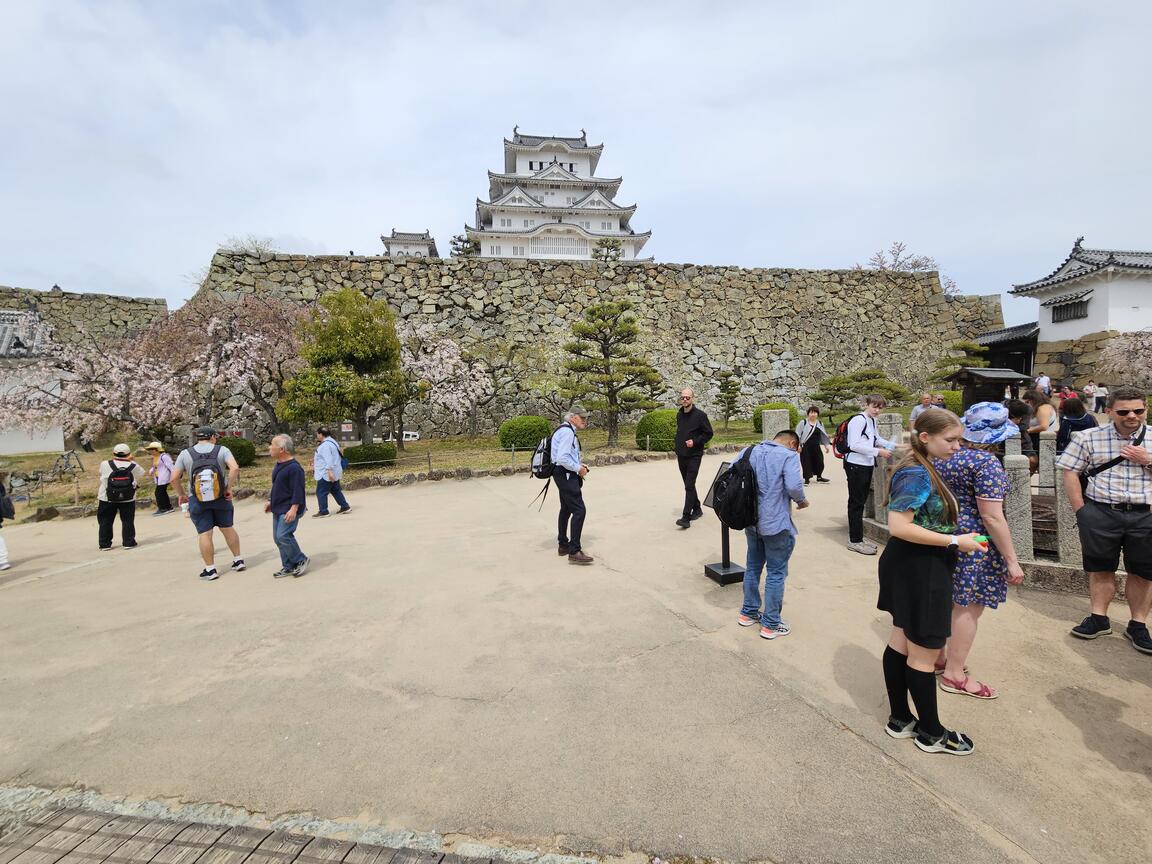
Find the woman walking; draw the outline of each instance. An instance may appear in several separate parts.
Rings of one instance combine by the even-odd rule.
[[[990,542],[987,551],[960,556],[952,578],[951,635],[936,664],[942,691],[984,699],[995,699],[999,695],[997,690],[969,676],[966,664],[976,636],[979,619],[986,608],[996,608],[1007,599],[1007,586],[1023,582],[1023,573],[1016,554],[1002,504],[1009,487],[1008,478],[997,455],[1004,441],[1019,434],[1005,407],[997,403],[983,402],[972,405],[964,415],[962,449],[949,459],[933,461],[934,466],[956,499],[958,507],[957,531],[989,536]]]
[[[937,657],[951,633],[952,573],[958,553],[971,554],[981,549],[973,533],[954,535],[958,514],[957,502],[934,468],[933,460],[944,460],[959,451],[962,429],[959,419],[946,409],[923,412],[914,425],[910,452],[900,461],[891,481],[888,520],[890,539],[879,562],[879,596],[877,607],[892,614],[893,626],[883,657],[883,672],[891,710],[885,732],[895,738],[914,738],[916,746],[924,752],[967,755],[974,751],[973,741],[962,733],[946,729],[939,720],[934,669]],[[909,694],[916,709],[915,717],[908,706]]]
[[[148,472],[153,478],[156,485],[156,496],[157,510],[153,513],[153,517],[173,512],[173,509],[168,492],[174,462],[169,454],[165,452],[160,442],[154,441],[147,445],[146,449],[152,456],[152,464]]]
[[[805,485],[809,485],[811,479],[814,475],[819,483],[831,482],[823,477],[825,465],[824,455],[830,452],[830,440],[820,418],[819,408],[810,405],[806,413],[806,418],[800,421],[795,430],[800,439],[802,471]]]

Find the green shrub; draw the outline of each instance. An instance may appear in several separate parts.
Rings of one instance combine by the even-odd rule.
[[[498,431],[501,447],[506,450],[514,448],[518,450],[535,449],[541,439],[550,436],[552,432],[552,426],[546,418],[532,415],[512,417],[501,424]]]
[[[652,451],[672,451],[675,446],[675,439],[677,424],[676,414],[678,409],[658,409],[645,414],[638,423],[635,430],[635,439],[637,446],[642,449],[646,447]]]
[[[356,445],[343,448],[343,453],[350,465],[366,464],[370,463],[392,465],[396,459],[397,449],[395,443],[382,442],[365,445]]]
[[[800,410],[795,406],[789,403],[779,402],[761,404],[755,408],[752,420],[754,430],[758,433],[762,433],[762,413],[764,410],[785,409],[789,410],[789,428],[794,429],[799,423],[801,419]]]
[[[962,391],[949,390],[947,391],[941,391],[934,395],[939,395],[943,396],[946,408],[961,417],[964,412],[963,406]]]
[[[247,439],[235,437],[223,437],[218,439],[218,444],[229,449],[240,467],[247,467],[254,463],[256,456],[256,447],[254,443]]]

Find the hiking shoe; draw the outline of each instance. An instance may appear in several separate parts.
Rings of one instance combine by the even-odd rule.
[[[971,739],[963,733],[947,730],[942,734],[934,737],[923,732],[916,733],[915,745],[921,750],[928,753],[945,753],[958,756],[969,755],[974,751],[974,745]]]
[[[219,574],[215,569],[209,570],[206,568],[201,571],[199,575],[199,579],[206,581],[212,581],[219,578]]]
[[[1091,614],[1078,625],[1071,629],[1070,634],[1081,639],[1094,639],[1102,635],[1111,635],[1113,631],[1110,626],[1109,617]]]
[[[691,525],[691,521],[688,517],[683,517],[675,521],[676,525],[683,529],[688,529]]]
[[[348,513],[352,509],[351,506],[339,509],[336,515],[342,515]]]
[[[850,542],[846,544],[849,549],[864,555],[877,555],[877,547],[873,546],[862,541],[858,542]]]
[[[306,555],[301,562],[300,562],[292,569],[291,574],[294,578],[298,578],[304,575],[310,563],[310,559]]]
[[[568,560],[570,564],[585,565],[589,565],[593,563],[593,557],[586,554],[579,550],[568,555]]]
[[[242,558],[237,558],[233,560],[231,567],[232,570],[239,572],[246,570],[246,564]]]
[[[558,555],[564,557],[570,555],[570,548],[566,545],[558,545]]]
[[[758,618],[754,617],[750,617],[742,613],[738,614],[738,624],[743,627],[753,626],[758,623]]]
[[[1124,633],[1124,637],[1131,642],[1134,649],[1145,654],[1152,655],[1152,642],[1147,625],[1140,622],[1130,621]]]
[[[783,622],[775,628],[761,627],[759,634],[761,638],[771,640],[791,634],[790,628]]]
[[[885,732],[891,737],[897,739],[902,739],[915,738],[918,734],[917,721],[915,718],[905,721],[890,716],[885,728]]]
[[[272,574],[274,579],[278,579],[286,577],[292,575],[292,571],[288,569],[281,569],[276,571]]]
[[[696,521],[704,516],[702,509],[698,509],[692,512],[688,518],[692,521]]]

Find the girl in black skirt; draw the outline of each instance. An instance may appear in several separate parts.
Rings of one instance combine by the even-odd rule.
[[[899,463],[891,480],[888,520],[890,539],[879,562],[879,608],[892,614],[893,628],[882,661],[891,714],[885,731],[894,738],[915,738],[916,747],[926,752],[968,755],[973,751],[973,743],[967,735],[945,729],[938,719],[935,661],[951,632],[952,572],[958,554],[971,554],[981,549],[973,534],[954,535],[958,512],[957,502],[932,465],[932,459],[944,460],[959,451],[963,428],[958,418],[946,409],[921,413],[914,424],[910,451]],[[913,716],[908,704],[909,694],[919,717]]]

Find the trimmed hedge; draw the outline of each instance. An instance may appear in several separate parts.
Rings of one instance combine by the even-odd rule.
[[[247,467],[254,463],[256,456],[256,447],[254,443],[247,439],[235,437],[223,437],[218,439],[218,444],[229,449],[240,467]]]
[[[752,420],[754,430],[758,433],[762,433],[762,414],[763,410],[785,409],[789,410],[789,428],[794,430],[801,420],[800,410],[796,406],[789,403],[779,402],[760,404],[755,408]]]
[[[553,430],[551,424],[546,418],[533,415],[524,415],[506,419],[500,426],[498,432],[501,447],[506,450],[514,448],[518,450],[535,449],[541,440],[550,436]]]
[[[961,417],[964,413],[963,404],[963,395],[961,391],[947,390],[934,394],[943,396],[946,408]]]
[[[647,446],[650,451],[674,451],[677,425],[676,413],[680,409],[658,409],[645,414],[638,423],[635,430],[635,440],[638,448],[643,449]]]
[[[356,445],[343,448],[343,453],[350,465],[372,463],[390,465],[395,462],[397,451],[396,444],[387,442]]]

